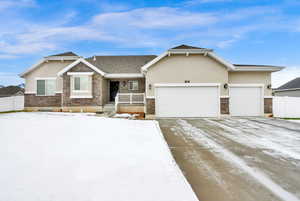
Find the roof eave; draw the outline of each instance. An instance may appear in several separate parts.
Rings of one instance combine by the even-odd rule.
[[[300,88],[290,88],[288,89],[273,89],[274,92],[289,91],[291,91],[300,90]]]
[[[144,76],[144,74],[140,73],[108,73],[103,77],[108,78],[143,78]]]
[[[83,57],[78,56],[48,56],[43,58],[46,60],[60,60],[58,61],[63,60],[76,60]]]
[[[89,62],[87,61],[83,58],[80,58],[78,59],[67,66],[57,73],[58,78],[59,77],[63,75],[64,73],[68,71],[75,66],[80,63],[83,63],[96,72],[103,76],[105,76],[106,73],[101,70]]]
[[[142,73],[146,73],[148,68],[150,67],[166,56],[170,56],[172,54],[184,54],[188,56],[191,54],[203,54],[204,56],[208,56],[207,55],[211,57],[228,68],[230,70],[234,70],[235,68],[235,66],[221,58],[215,54],[214,54],[212,50],[208,49],[172,49],[163,53],[151,61],[144,65],[141,69]]]
[[[22,73],[18,75],[22,78],[24,78],[25,75],[29,73],[35,69],[47,60],[43,58],[43,59],[40,60],[29,68]]]
[[[249,67],[238,67],[236,66],[234,70],[231,71],[235,71],[245,72],[254,71],[258,71],[273,72],[277,72],[285,68],[286,67],[279,67],[271,66],[267,67],[267,66],[262,67],[256,66],[258,67],[253,66]]]

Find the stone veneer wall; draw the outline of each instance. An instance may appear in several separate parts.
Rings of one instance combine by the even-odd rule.
[[[71,80],[69,75],[67,75],[67,72],[63,75],[63,106],[102,106],[103,104],[102,91],[103,77],[99,74],[88,67],[84,64],[83,63],[79,63],[79,64],[75,66],[70,70],[68,72],[95,72],[92,76],[92,98],[70,98],[71,86],[70,82]]]
[[[146,113],[149,114],[155,114],[155,99],[146,99]]]
[[[34,94],[26,94],[24,95],[25,99],[24,107],[60,107],[61,105],[61,93],[58,93],[54,95],[56,96],[37,96]]]
[[[273,108],[273,99],[271,98],[264,98],[264,113],[273,113],[272,106]]]
[[[229,98],[221,98],[220,100],[221,114],[229,114]]]
[[[221,114],[230,114],[229,111],[229,98],[221,98],[220,103],[221,110]],[[147,114],[155,114],[155,99],[146,99],[146,102]],[[272,113],[272,98],[265,98],[264,101],[264,113]]]

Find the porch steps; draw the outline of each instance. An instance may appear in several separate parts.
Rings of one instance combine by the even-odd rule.
[[[115,105],[113,104],[105,104],[103,108],[103,112],[114,112],[115,110]]]

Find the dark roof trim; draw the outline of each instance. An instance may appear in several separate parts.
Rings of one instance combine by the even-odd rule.
[[[198,51],[196,50],[200,51],[198,50],[205,51],[214,51],[211,49],[198,47],[186,45],[184,44],[177,46],[169,49],[168,51],[175,51],[173,50],[178,51],[179,51],[183,50],[181,51],[191,50]]]
[[[284,66],[280,66],[270,65],[261,65],[247,64],[233,64],[234,66],[239,67],[275,67],[284,68]]]
[[[72,52],[65,52],[63,53],[57,54],[48,56],[46,57],[50,57],[63,56],[78,56],[78,55]]]

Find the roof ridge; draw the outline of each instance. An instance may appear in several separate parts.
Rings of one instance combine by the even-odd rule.
[[[71,51],[66,51],[68,52],[65,52],[57,54],[47,56],[45,57],[59,56],[78,56],[78,55]]]
[[[294,78],[295,79],[289,81],[282,85],[277,88],[278,89],[289,89],[300,88],[300,77],[298,77]]]
[[[95,55],[87,58],[95,57],[93,56],[100,57],[123,57],[136,56],[136,57],[141,56],[158,56],[156,55],[153,54],[149,55]]]

